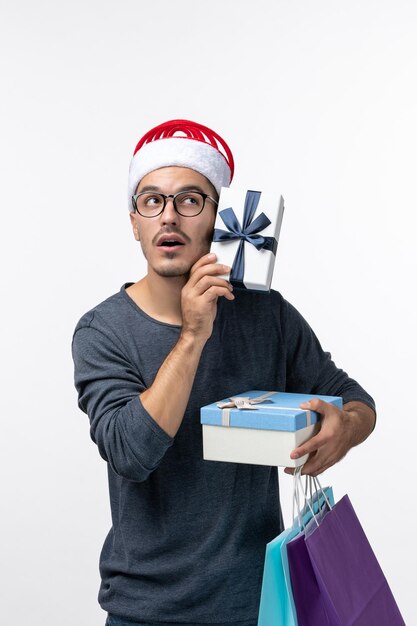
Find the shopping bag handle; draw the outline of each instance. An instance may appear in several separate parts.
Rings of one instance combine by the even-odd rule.
[[[320,482],[317,476],[308,476],[308,477],[314,484],[315,488],[315,492],[317,495],[317,493],[322,495],[330,511],[333,508],[323,488],[322,487]]]
[[[305,529],[304,517],[301,513],[300,493],[302,493],[304,497],[304,504],[303,509],[307,506],[318,528],[319,524],[317,516],[320,511],[320,497],[322,496],[324,501],[329,509],[331,510],[332,506],[318,478],[310,476],[306,476],[304,489],[303,489],[301,474],[302,466],[294,469],[293,507],[292,509],[293,523],[294,525],[296,519],[295,508],[297,511],[298,524],[300,528]],[[314,511],[314,506],[316,500],[318,507],[317,514]],[[313,494],[313,484],[315,490]]]
[[[300,496],[300,491],[304,496],[304,507],[307,505],[315,522],[317,526],[319,525],[309,499],[307,496],[307,477],[306,480],[305,487],[304,489],[302,483],[301,474],[302,466],[298,466],[300,467],[295,468],[293,478],[294,478],[293,487],[293,523],[295,520],[295,507],[297,511],[298,524],[300,528],[305,529],[304,517],[301,515]]]

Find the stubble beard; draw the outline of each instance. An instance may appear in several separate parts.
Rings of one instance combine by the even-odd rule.
[[[178,258],[177,264],[174,263],[166,265],[163,263],[159,266],[151,266],[154,273],[161,277],[173,278],[185,276],[188,280],[191,268],[197,260],[209,251],[212,239],[211,236],[201,241],[200,250],[193,261],[185,262]],[[175,261],[178,253],[174,252],[170,253],[168,250],[165,254],[165,260]],[[146,249],[141,241],[142,251],[149,265],[149,258]]]
[[[172,277],[189,276],[190,271],[191,267],[184,263],[178,266],[158,267],[153,268],[154,272],[161,277],[166,277],[168,278]],[[170,254],[168,253],[166,258],[171,259],[175,259],[175,253]]]

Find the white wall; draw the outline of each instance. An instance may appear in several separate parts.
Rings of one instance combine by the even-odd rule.
[[[105,467],[89,437],[87,418],[77,410],[70,353],[72,329],[83,312],[146,271],[139,249],[131,236],[126,205],[127,166],[137,139],[153,125],[177,117],[196,119],[223,134],[234,150],[237,167],[236,184],[275,185],[286,198],[286,211],[273,285],[300,309],[338,364],[359,380],[378,400],[379,424],[371,439],[325,475],[322,482],[332,483],[338,497],[348,492],[389,581],[408,624],[417,623],[414,595],[416,547],[414,527],[415,377],[416,201],[415,178],[417,136],[416,37],[417,7],[413,1],[351,0],[347,1],[215,0],[205,3],[186,0],[53,2],[20,0],[3,4],[1,23],[1,173],[2,387],[1,474],[2,478],[1,551],[2,621],[10,626],[103,625],[105,616],[96,603],[99,552],[110,522]],[[285,514],[289,522],[291,477],[281,479]]]

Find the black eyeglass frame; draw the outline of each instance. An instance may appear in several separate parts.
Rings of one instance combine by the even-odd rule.
[[[218,201],[217,201],[209,195],[197,190],[188,190],[186,191],[181,191],[175,194],[165,194],[157,192],[153,193],[154,192],[147,191],[141,192],[132,196],[132,205],[135,211],[140,215],[145,218],[152,218],[157,217],[162,214],[166,206],[167,201],[170,197],[173,202],[174,210],[180,215],[184,217],[195,217],[199,215],[203,210],[205,206],[206,198],[218,205]],[[181,195],[187,194],[188,193],[192,193],[200,195],[203,199],[203,204],[201,210],[197,213],[193,215],[185,215],[179,211],[176,205],[176,198]],[[156,214],[151,216],[147,215],[143,215],[139,210],[137,206],[137,198],[143,195],[152,195],[159,196],[163,198],[164,202],[163,206],[160,212]]]

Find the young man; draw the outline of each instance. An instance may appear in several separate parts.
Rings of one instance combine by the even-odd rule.
[[[92,437],[107,463],[113,525],[104,543],[100,561],[102,581],[98,600],[108,616],[108,626],[158,626],[176,624],[199,626],[256,626],[266,544],[282,530],[276,467],[203,461],[199,407],[251,388],[343,396],[344,411],[319,400],[310,405],[321,413],[321,431],[292,455],[311,454],[303,472],[316,475],[340,460],[351,447],[363,441],[373,429],[375,418],[373,399],[333,363],[302,316],[273,289],[269,294],[237,291],[222,276],[230,269],[220,265],[209,251],[220,187],[229,185],[233,174],[233,156],[224,141],[210,129],[191,122],[176,119],[153,129],[139,142],[131,164],[129,178],[130,217],[135,238],[140,243],[148,265],[147,275],[136,283],[124,285],[121,290],[83,316],[75,329],[73,350],[79,405],[90,417]]]

